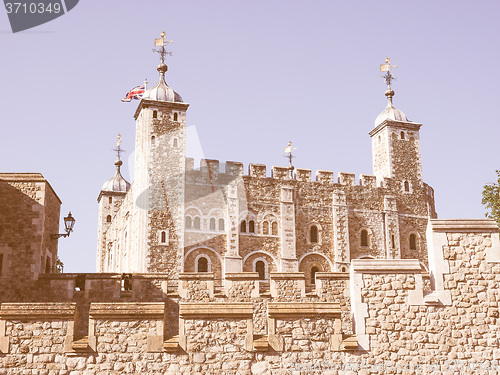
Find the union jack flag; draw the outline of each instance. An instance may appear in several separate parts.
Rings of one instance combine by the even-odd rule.
[[[129,102],[133,99],[140,100],[142,97],[145,91],[145,85],[143,84],[144,85],[137,86],[132,89],[126,94],[125,98],[121,99],[122,102]]]

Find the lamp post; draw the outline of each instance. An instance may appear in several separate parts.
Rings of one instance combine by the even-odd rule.
[[[68,237],[73,230],[74,225],[75,223],[75,219],[72,215],[70,211],[68,215],[68,216],[64,218],[65,229],[66,233],[62,234],[51,234],[51,239],[57,239],[63,237]]]

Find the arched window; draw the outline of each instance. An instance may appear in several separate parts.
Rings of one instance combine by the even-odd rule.
[[[410,250],[417,250],[417,239],[416,234],[411,233],[409,239],[409,246]]]
[[[269,223],[268,221],[264,221],[262,227],[262,231],[263,235],[268,235],[269,233]]]
[[[272,222],[272,235],[278,235],[278,223],[276,222]]]
[[[215,231],[216,229],[216,219],[214,218],[210,218],[210,222],[209,226],[210,230],[211,230]]]
[[[247,229],[246,221],[244,220],[243,220],[240,225],[240,232],[242,233],[246,233]]]
[[[264,261],[260,260],[255,263],[255,272],[257,272],[260,280],[265,280],[265,265]]]
[[[225,223],[224,219],[220,218],[222,219],[219,219],[218,223],[218,227],[219,231],[224,231],[225,229]]]
[[[364,247],[368,247],[369,245],[368,235],[368,231],[364,229],[361,232],[361,246]]]
[[[160,239],[161,243],[165,243],[167,242],[166,235],[166,231],[161,231],[161,234]]]
[[[186,216],[185,221],[185,228],[187,229],[191,229],[192,227],[192,218],[190,216]]]
[[[151,144],[154,145],[155,145],[155,138],[154,134],[151,138]]]
[[[200,229],[201,225],[201,223],[200,216],[199,218],[198,216],[194,218],[194,228],[196,229]]]
[[[254,220],[250,220],[248,223],[249,231],[249,233],[255,233],[255,224]]]
[[[200,257],[197,262],[197,272],[208,272],[208,259],[205,257]]]
[[[159,116],[157,116],[157,112],[155,109],[153,112],[153,119],[155,119]]]
[[[174,112],[173,117],[173,121],[176,121],[177,123],[178,119],[178,113],[176,112]]]
[[[408,181],[404,181],[404,190],[405,192],[409,192],[410,191],[409,187],[409,183]]]
[[[178,141],[176,137],[173,141],[173,146],[174,148],[178,147]]]
[[[401,131],[401,139],[404,140],[405,139],[405,135],[404,131]]]
[[[319,268],[315,266],[314,265],[311,269],[310,274],[310,283],[314,285],[315,285],[315,276],[318,271],[319,273]]]
[[[111,203],[112,205],[112,200],[113,202],[112,197],[109,197],[109,201],[108,199],[110,205]]]
[[[310,242],[313,243],[318,243],[318,228],[316,225],[312,225],[310,228]]]
[[[106,222],[110,223],[112,219],[111,215],[107,215]]]

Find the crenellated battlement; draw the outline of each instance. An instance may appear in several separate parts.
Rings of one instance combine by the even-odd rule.
[[[72,274],[43,274],[39,277],[36,287],[40,292],[44,300],[50,301],[71,300],[75,298],[90,300],[114,301],[119,300],[142,300],[146,295],[148,300],[163,300],[166,296],[168,292],[168,287],[172,288],[173,280],[168,281],[168,275],[159,273],[141,273],[127,274],[105,273],[96,273]],[[174,283],[174,288],[178,285]]]
[[[186,173],[194,176],[198,178],[209,178],[213,180],[218,178],[229,177],[248,177],[260,179],[290,180],[290,171],[288,167],[276,166],[272,166],[270,170],[270,176],[268,176],[268,170],[266,165],[252,163],[248,165],[248,174],[244,174],[244,167],[242,162],[227,161],[221,164],[218,160],[210,159],[201,159],[198,169],[194,167],[194,158],[186,158]],[[361,186],[369,188],[377,188],[377,176],[361,174],[358,184],[356,184],[356,177],[354,173],[339,172],[336,179],[333,171],[317,170],[313,181],[311,169],[296,168],[294,171],[295,181],[304,182],[309,182],[334,185],[332,184],[338,184],[346,186]],[[390,181],[391,179],[385,178],[384,181],[386,180]],[[387,181],[384,185],[387,186]]]

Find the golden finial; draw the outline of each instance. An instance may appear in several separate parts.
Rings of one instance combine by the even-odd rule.
[[[386,56],[385,63],[386,64],[380,64],[380,71],[387,73],[380,78],[384,78],[388,87],[386,94],[386,95],[390,101],[391,100],[394,94],[394,92],[391,87],[391,82],[396,78],[391,74],[391,69],[394,69],[398,67],[398,65],[390,65],[390,58]]]
[[[117,163],[119,160],[121,164],[120,158],[120,154],[123,152],[125,152],[125,150],[121,148],[122,139],[121,134],[118,134],[116,144],[116,148],[112,150],[115,151],[117,154]]]
[[[161,47],[159,50],[153,49],[153,51],[159,53],[161,57],[161,63],[164,64],[164,61],[165,55],[170,55],[173,53],[165,51],[165,46],[169,44],[173,43],[173,41],[167,40],[165,39],[166,35],[165,31],[162,31],[161,35],[161,38],[155,38],[155,47]]]

